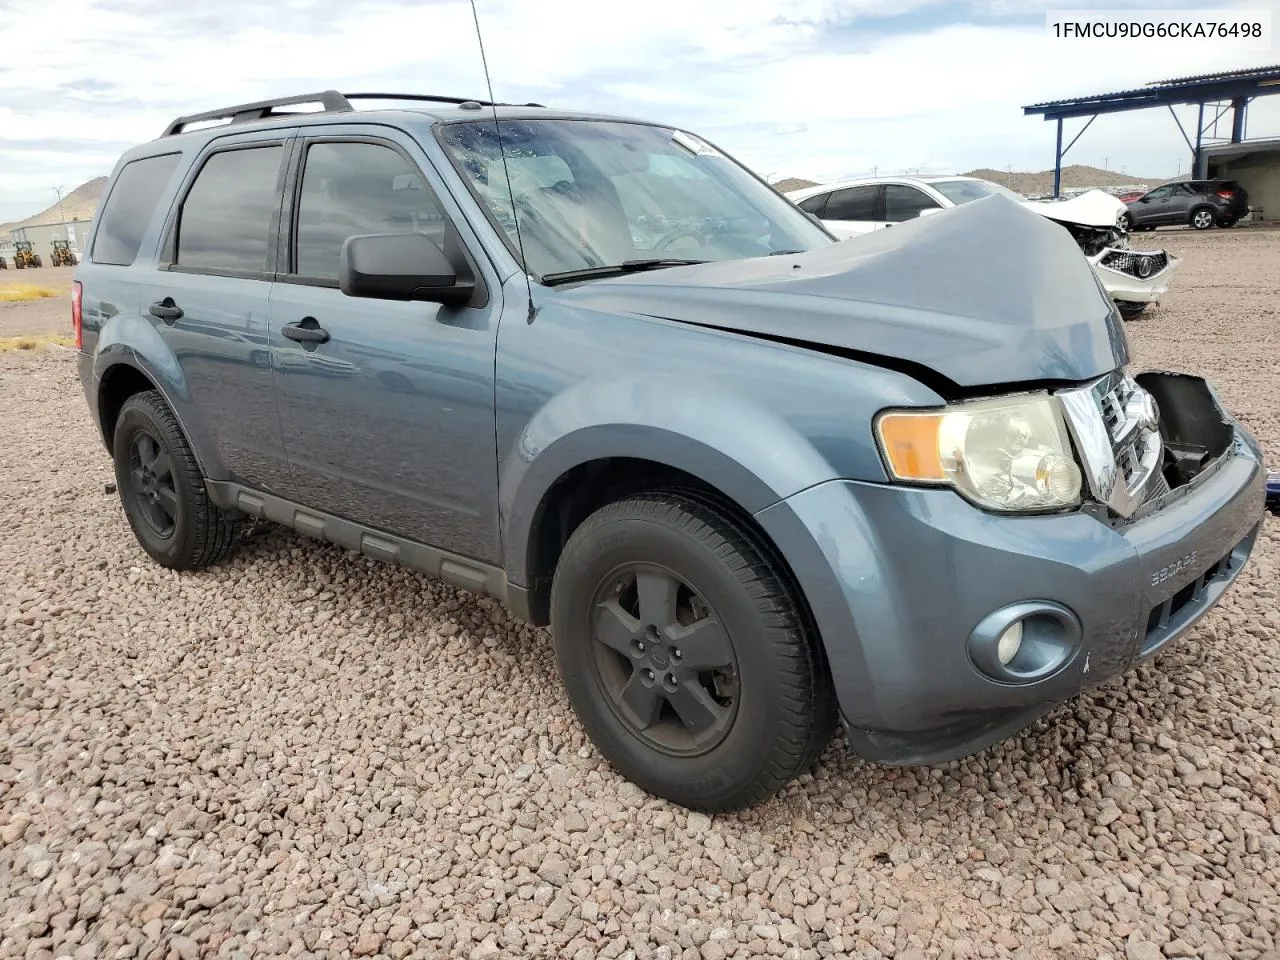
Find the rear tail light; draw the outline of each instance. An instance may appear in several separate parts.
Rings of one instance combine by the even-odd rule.
[[[80,281],[74,281],[72,291],[72,321],[74,333],[75,346],[77,350],[82,349],[83,342],[82,331],[83,324],[82,311],[82,285]]]
[[[1235,194],[1233,190],[1226,189],[1217,191],[1218,196],[1225,199],[1231,199]]]

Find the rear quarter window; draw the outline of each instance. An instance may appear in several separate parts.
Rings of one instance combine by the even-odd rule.
[[[109,192],[97,228],[90,259],[95,264],[128,266],[136,259],[142,238],[161,197],[167,188],[181,157],[180,152],[131,160],[121,170]]]

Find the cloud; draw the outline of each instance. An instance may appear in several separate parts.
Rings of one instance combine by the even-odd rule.
[[[1100,49],[1047,37],[1043,5],[1003,0],[658,0],[616,7],[593,0],[477,0],[496,97],[644,117],[691,128],[763,173],[826,179],[863,172],[920,169],[949,171],[984,166],[1042,169],[1052,164],[1052,125],[1021,115],[1025,103],[1137,86],[1154,79],[1264,63],[1275,54],[1241,51],[1216,42],[1174,47],[1158,41]],[[67,0],[60,4],[29,4],[5,17],[5,61],[0,76],[0,217],[45,206],[53,184],[76,183],[106,172],[125,145],[155,137],[174,116],[238,102],[325,88],[418,91],[484,97],[488,92],[467,0],[283,0],[274,4],[235,0],[187,6],[166,0]],[[1186,167],[1186,147],[1166,111],[1101,117],[1067,158],[1158,177]],[[1251,107],[1250,134],[1280,133],[1280,98],[1260,99]],[[1070,8],[1139,9],[1139,0],[1070,0]],[[1213,0],[1161,0],[1162,9],[1231,7]],[[1276,28],[1280,30],[1280,0],[1267,0]]]

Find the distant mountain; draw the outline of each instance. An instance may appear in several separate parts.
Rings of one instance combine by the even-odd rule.
[[[1108,188],[1128,186],[1153,186],[1173,178],[1160,177],[1142,178],[1086,165],[1071,165],[1062,168],[1061,188],[1065,191],[1075,191],[1097,188]],[[1050,194],[1053,188],[1053,170],[1034,172],[1018,171],[1010,172],[987,168],[979,168],[959,175],[985,179],[1005,186],[1018,193],[1030,196]],[[814,181],[802,178],[789,177],[773,183],[774,187],[782,193],[814,185]],[[886,175],[893,175],[891,171],[886,170]]]
[[[783,193],[817,185],[816,182],[802,178],[788,177],[773,183],[772,186],[778,191]]]
[[[63,197],[60,205],[56,202],[44,210],[24,220],[0,224],[0,238],[7,236],[11,230],[20,227],[59,222],[63,216],[69,221],[77,219],[87,220],[93,217],[108,180],[106,176],[91,179]]]
[[[1062,168],[1061,186],[1063,190],[1074,190],[1126,186],[1153,186],[1168,179],[1163,177],[1142,178],[1087,165],[1070,165]],[[1028,195],[1052,194],[1054,174],[1052,170],[1033,172],[1010,172],[981,167],[962,175],[989,180],[1007,187],[1017,193]]]

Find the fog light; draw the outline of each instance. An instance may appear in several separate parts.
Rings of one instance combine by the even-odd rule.
[[[997,657],[1001,665],[1007,666],[1014,660],[1022,646],[1023,634],[1023,622],[1019,620],[1004,630],[998,638],[997,649]]]

